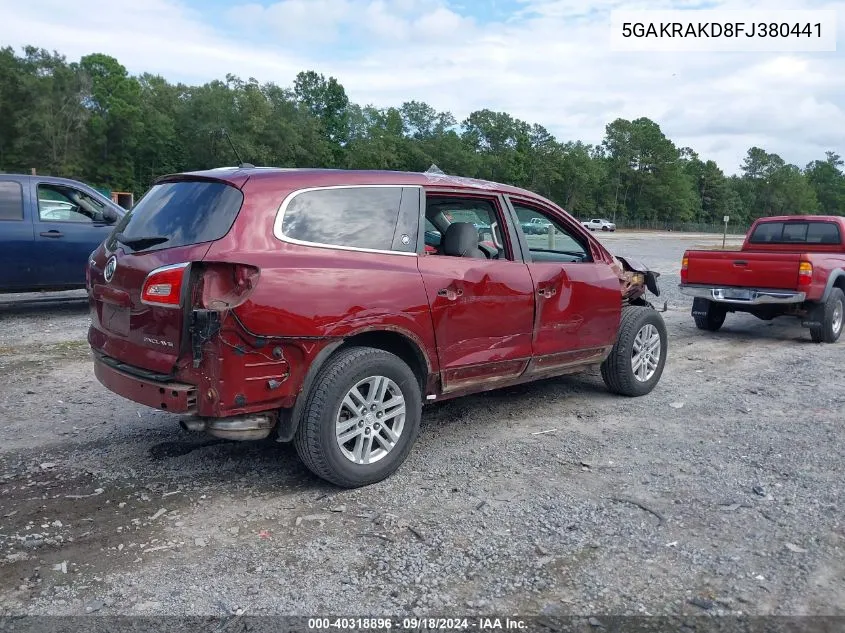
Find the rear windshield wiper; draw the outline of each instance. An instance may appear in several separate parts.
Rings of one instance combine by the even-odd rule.
[[[169,237],[160,236],[126,237],[121,231],[114,236],[117,241],[134,249],[139,250],[169,241]]]

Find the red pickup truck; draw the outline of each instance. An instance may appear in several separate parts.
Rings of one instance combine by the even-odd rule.
[[[747,312],[767,321],[781,315],[800,317],[804,326],[809,328],[813,342],[837,342],[842,330],[845,304],[845,218],[836,216],[778,216],[758,219],[750,229],[740,251],[687,250],[682,257],[680,292],[694,298],[692,312],[697,328],[714,332],[722,326],[728,312]]]

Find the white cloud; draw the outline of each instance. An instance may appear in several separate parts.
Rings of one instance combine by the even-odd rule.
[[[688,145],[730,171],[736,170],[750,144],[758,144],[799,165],[823,156],[828,148],[845,154],[845,60],[844,54],[612,53],[609,46],[609,9],[679,8],[701,4],[696,0],[626,2],[622,0],[521,0],[519,12],[499,22],[475,18],[445,0],[281,0],[268,6],[248,2],[211,18],[175,0],[145,0],[145,4],[123,0],[78,0],[73,4],[51,0],[24,3],[0,0],[0,42],[17,46],[29,43],[63,52],[73,59],[94,51],[114,55],[133,72],[152,71],[174,80],[201,81],[224,77],[228,72],[289,85],[298,70],[311,69],[338,77],[353,101],[386,106],[417,98],[462,118],[477,108],[504,110],[519,118],[544,125],[562,140],[601,141],[605,125],[617,117],[651,117],[678,145]],[[836,8],[834,2],[771,0],[723,1],[715,8]],[[845,22],[839,21],[839,41],[845,41]]]

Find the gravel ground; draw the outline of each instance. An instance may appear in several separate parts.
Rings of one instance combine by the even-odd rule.
[[[763,321],[731,314],[723,330],[713,336],[694,329],[688,301],[676,292],[678,264],[684,248],[721,241],[713,236],[620,233],[600,236],[617,254],[633,256],[660,271],[670,338],[669,360],[661,383],[649,397],[625,399],[607,394],[598,375],[571,376],[437,404],[426,409],[420,439],[406,464],[391,479],[365,489],[344,492],[314,479],[299,462],[292,446],[222,441],[181,431],[174,417],[132,404],[100,387],[93,377],[86,339],[86,303],[64,297],[48,303],[19,303],[20,297],[0,297],[0,555],[0,614],[224,614],[462,615],[497,613],[583,615],[608,614],[845,614],[845,529],[843,525],[843,343],[819,347],[794,320]]]

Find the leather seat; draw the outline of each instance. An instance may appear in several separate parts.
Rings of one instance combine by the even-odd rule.
[[[487,259],[486,255],[478,248],[479,240],[478,231],[473,224],[465,222],[457,222],[449,225],[443,237],[441,246],[444,254],[448,256]]]

